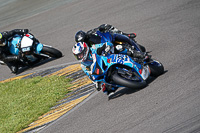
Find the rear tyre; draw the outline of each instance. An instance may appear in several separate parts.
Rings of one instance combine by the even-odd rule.
[[[162,65],[163,64],[155,60],[152,60],[153,62],[149,64],[148,64],[150,68],[151,74],[150,75],[155,77],[159,76],[164,73],[164,66]]]
[[[43,54],[49,55],[49,56],[54,58],[58,58],[62,57],[62,53],[58,50],[54,48],[45,46],[43,46],[43,48],[41,52]]]

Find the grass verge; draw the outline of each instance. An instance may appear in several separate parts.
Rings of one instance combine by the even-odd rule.
[[[56,105],[56,102],[63,98],[70,91],[67,89],[70,85],[70,79],[68,79],[64,77],[54,76],[50,76],[52,77],[36,77],[28,79],[22,79],[4,83],[0,83],[0,132],[3,133],[14,133],[21,130],[34,121],[38,119],[38,117],[45,113],[49,111],[52,106]]]

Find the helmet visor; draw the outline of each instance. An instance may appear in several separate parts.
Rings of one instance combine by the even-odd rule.
[[[77,54],[75,54],[75,56],[77,59],[78,60],[82,60],[85,56],[87,50],[85,48],[81,53]]]

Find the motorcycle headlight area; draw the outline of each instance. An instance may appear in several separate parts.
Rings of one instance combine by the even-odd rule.
[[[26,52],[31,50],[31,46],[33,45],[33,40],[28,37],[24,36],[21,41],[21,44],[22,52]]]

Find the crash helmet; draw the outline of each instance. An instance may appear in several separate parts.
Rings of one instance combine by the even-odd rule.
[[[5,46],[6,45],[3,39],[3,35],[4,34],[0,33],[0,46]]]
[[[0,44],[3,44],[3,36],[1,32],[0,35]]]
[[[81,30],[77,32],[75,36],[75,40],[77,43],[80,42],[84,42],[84,41],[86,37],[86,33],[83,31]]]
[[[73,46],[72,51],[76,59],[79,60],[83,61],[87,60],[88,55],[89,51],[89,49],[88,45],[84,42],[79,42],[77,43]]]
[[[105,32],[109,32],[109,31],[112,27],[112,25],[108,24],[103,24],[98,27],[100,32],[107,33]]]

